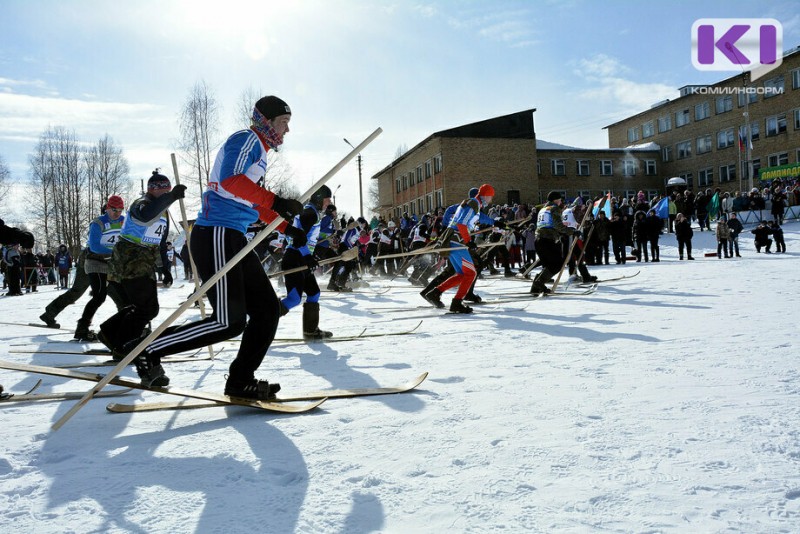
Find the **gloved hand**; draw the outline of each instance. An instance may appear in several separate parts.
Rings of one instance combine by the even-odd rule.
[[[576,229],[573,230],[573,235],[577,238],[583,237],[582,236],[582,232],[581,230],[576,228]]]
[[[500,218],[494,220],[494,226],[498,228],[504,229],[507,227],[506,222],[504,219]]]
[[[285,230],[285,235],[292,239],[292,246],[296,248],[301,248],[307,244],[307,238],[306,234],[303,230],[292,225],[288,225]]]
[[[468,248],[470,253],[475,254],[473,253],[477,253],[478,249],[477,243],[473,240],[471,240],[466,244]]]
[[[20,244],[23,248],[32,249],[34,246],[34,237],[32,233],[25,231],[21,231],[19,237]]]
[[[295,215],[299,215],[303,210],[303,204],[295,199],[285,199],[276,195],[273,201],[272,210],[276,212],[282,217],[287,220],[292,219]]]
[[[312,271],[318,267],[319,265],[317,259],[312,255],[314,254],[310,254],[306,256],[303,256],[303,260],[306,266]]]
[[[185,192],[187,188],[184,184],[178,184],[173,187],[171,191],[172,196],[176,200],[183,199],[185,196]]]

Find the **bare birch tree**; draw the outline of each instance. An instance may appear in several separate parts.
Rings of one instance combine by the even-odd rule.
[[[88,188],[90,195],[90,205],[98,209],[104,204],[110,195],[119,194],[125,199],[132,201],[133,184],[129,176],[129,164],[123,153],[122,148],[118,147],[110,136],[107,134],[86,151],[84,159],[86,168]]]
[[[191,167],[191,176],[197,180],[200,196],[204,192],[213,164],[213,154],[218,144],[217,134],[218,128],[219,107],[211,89],[203,80],[193,86],[179,116],[181,158]]]
[[[50,128],[42,134],[29,160],[31,168],[30,181],[32,193],[29,197],[29,205],[24,207],[40,220],[45,243],[49,250],[56,243],[66,243],[73,253],[77,253],[85,237],[84,233],[94,212],[91,205],[91,197],[87,185],[86,169],[82,159],[82,150],[73,132],[69,132],[63,127]]]
[[[4,201],[7,199],[11,188],[11,174],[10,170],[1,154],[0,157],[0,214],[2,214]]]
[[[236,106],[236,115],[237,123],[241,128],[246,129],[251,126],[253,109],[257,101],[264,95],[260,88],[257,89],[250,86],[242,92]]]

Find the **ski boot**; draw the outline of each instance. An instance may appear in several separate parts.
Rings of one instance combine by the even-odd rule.
[[[463,304],[462,299],[454,298],[451,303],[449,311],[455,313],[468,314],[473,312],[472,308]]]
[[[224,394],[228,396],[263,401],[268,401],[274,399],[277,393],[281,388],[280,384],[274,383],[270,383],[264,380],[258,380],[254,378],[242,380],[238,380],[228,377],[226,383]]]
[[[77,325],[74,337],[74,341],[87,342],[94,342],[98,341],[97,333],[89,329],[89,320],[83,319],[79,319]]]
[[[60,328],[60,324],[52,317],[46,312],[39,317],[47,326],[47,327],[56,329]]]
[[[442,292],[436,288],[435,288],[427,292],[422,294],[423,298],[427,301],[432,304],[437,308],[444,308],[445,306],[441,299]]]

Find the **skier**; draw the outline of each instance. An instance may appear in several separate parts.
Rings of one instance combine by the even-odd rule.
[[[587,266],[583,258],[581,258],[581,251],[586,241],[580,229],[576,219],[574,210],[577,205],[573,205],[563,210],[562,215],[562,220],[564,225],[573,230],[578,241],[572,249],[568,265],[569,272],[571,276],[578,277],[575,273],[576,267],[580,273],[581,279],[584,283],[597,281],[597,277],[590,274]],[[561,240],[564,257],[570,250],[570,244],[568,236],[563,236]],[[582,260],[578,263],[579,258]]]
[[[564,224],[562,214],[563,199],[561,193],[557,191],[551,191],[548,195],[546,204],[539,212],[537,216],[537,227],[536,234],[537,252],[543,267],[541,272],[534,279],[530,291],[534,295],[551,293],[551,291],[545,284],[563,268],[564,254],[561,240],[562,236],[574,235],[576,237],[580,235],[580,230],[571,228]]]
[[[187,186],[181,184],[172,188],[169,179],[155,170],[149,179],[146,192],[131,204],[108,263],[108,281],[115,285],[124,298],[127,305],[100,325],[98,339],[120,358],[136,345],[150,321],[156,317],[159,311],[157,284],[155,270],[159,257],[162,238],[169,230],[169,223],[166,211],[174,201],[183,198]],[[161,373],[147,366],[140,357],[134,361],[143,385],[167,386],[169,380]]]
[[[105,213],[90,222],[87,245],[87,252],[84,266],[85,272],[88,277],[92,296],[85,306],[81,317],[78,321],[74,337],[77,341],[97,341],[97,334],[88,328],[97,310],[105,300],[107,295],[107,281],[108,265],[113,247],[118,239],[125,220],[122,214],[124,207],[124,200],[119,196],[113,195],[108,198],[105,208]]]
[[[288,296],[281,300],[281,316],[285,315],[300,303],[303,293],[307,294],[304,305],[302,325],[304,340],[317,340],[332,337],[332,333],[319,329],[319,304],[320,290],[314,272],[319,263],[315,251],[320,230],[321,216],[331,199],[331,190],[324,185],[313,194],[300,215],[294,216],[293,227],[303,231],[303,237],[288,237],[281,268],[287,270],[305,266],[306,270],[285,275],[284,279]]]
[[[332,291],[345,292],[351,292],[353,289],[346,285],[348,279],[351,272],[358,263],[357,259],[348,261],[340,260],[334,263],[327,288]],[[351,218],[346,225],[346,230],[343,235],[339,238],[338,250],[339,256],[354,247],[359,247],[358,239],[362,231],[355,221]]]
[[[282,198],[262,187],[267,164],[267,152],[280,146],[289,130],[291,111],[288,105],[277,96],[266,96],[257,101],[253,110],[251,127],[234,133],[227,139],[218,152],[190,240],[190,246],[199,278],[204,281],[209,279],[247,245],[245,235],[248,225],[258,219],[268,224],[279,216],[289,220],[303,211],[303,205],[296,200]],[[202,320],[168,328],[139,355],[137,371],[145,384],[169,382],[159,361],[162,356],[213,344],[243,334],[238,355],[231,364],[225,388],[225,395],[262,400],[271,399],[280,388],[279,384],[256,379],[255,374],[275,336],[280,316],[280,302],[256,254],[250,254],[235,265],[209,290],[208,295],[214,313]],[[301,230],[282,221],[277,229],[295,239],[302,240],[306,236]]]
[[[483,184],[479,188],[476,196],[463,201],[458,208],[449,223],[440,241],[443,248],[450,248],[467,246],[471,251],[457,250],[449,251],[449,261],[455,271],[453,275],[428,292],[424,294],[424,298],[437,307],[444,307],[441,298],[443,292],[458,285],[458,290],[450,305],[450,311],[457,313],[472,313],[472,308],[462,304],[476,278],[477,274],[470,253],[476,246],[469,233],[479,219],[481,213],[480,208],[491,203],[495,192],[491,185]]]

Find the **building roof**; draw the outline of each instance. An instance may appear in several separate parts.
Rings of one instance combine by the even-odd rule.
[[[374,179],[399,163],[409,155],[435,138],[470,138],[493,139],[535,139],[533,116],[535,108],[529,109],[460,126],[436,132],[429,136],[399,157],[370,178]]]

